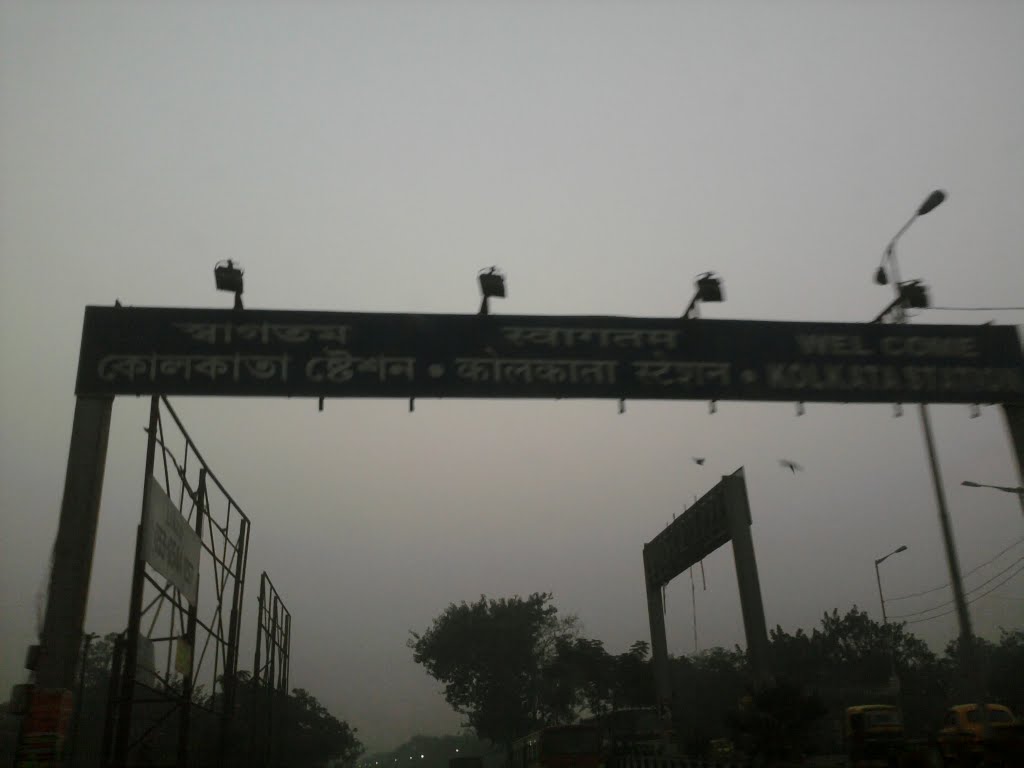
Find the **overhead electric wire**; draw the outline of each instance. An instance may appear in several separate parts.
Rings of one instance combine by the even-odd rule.
[[[970,595],[990,583],[1018,565],[1024,562],[1024,557],[1021,557],[999,572],[987,580],[965,592],[965,596]],[[955,602],[951,600],[944,603],[934,606],[930,608],[902,615],[897,615],[889,618],[898,619],[908,618],[925,614],[941,609],[953,604]]]
[[[988,595],[1005,584],[1024,571],[1024,564],[1008,577],[987,591],[965,602],[970,604]],[[904,623],[909,625],[912,624],[921,623],[944,617],[955,612],[955,608],[934,616],[928,617],[905,622]]]
[[[1024,562],[1024,557],[1021,557],[999,572],[987,580],[969,590],[964,593],[967,596],[986,586],[1010,570]],[[954,601],[952,600],[920,611],[889,617],[895,619],[903,619],[921,615],[953,605]]]
[[[932,306],[921,309],[947,311],[1024,311],[1024,306],[1007,306],[985,307],[952,307]]]
[[[973,574],[990,564],[1014,548],[1024,542],[1024,536],[1015,541],[988,560],[976,566],[962,576],[965,578]],[[948,582],[940,586],[919,592],[893,597],[886,598],[886,603],[889,603],[919,597],[948,588],[951,585]]]

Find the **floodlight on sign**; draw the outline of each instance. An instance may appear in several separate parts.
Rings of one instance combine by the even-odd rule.
[[[217,263],[214,270],[217,290],[234,293],[235,299],[235,309],[242,309],[241,296],[243,292],[243,270],[236,265],[232,259]]]
[[[918,309],[923,309],[929,307],[930,303],[925,285],[919,281],[915,280],[899,284],[899,292],[903,305],[909,308]]]
[[[505,276],[495,267],[490,267],[489,269],[483,270],[478,274],[478,278],[482,299],[479,313],[483,315],[489,314],[489,298],[506,298]]]
[[[695,284],[696,290],[692,299],[683,314],[683,319],[699,319],[698,302],[722,302],[724,298],[724,292],[721,279],[715,273],[708,271],[699,276]]]
[[[724,297],[721,280],[711,272],[706,272],[697,281],[697,295],[700,301],[705,302],[722,302]]]
[[[479,282],[482,295],[488,298],[504,298],[506,294],[504,275],[500,273],[496,267],[491,267],[486,271],[482,271],[479,275]]]

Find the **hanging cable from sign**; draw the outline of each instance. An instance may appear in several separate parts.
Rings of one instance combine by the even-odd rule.
[[[695,591],[695,583],[693,571],[693,566],[691,566],[689,570],[690,571],[691,587],[692,611],[693,630],[694,640],[694,652],[699,653],[696,604]]]

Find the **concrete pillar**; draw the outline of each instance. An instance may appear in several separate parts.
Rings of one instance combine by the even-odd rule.
[[[73,690],[85,615],[103,482],[113,397],[77,397],[75,406],[65,483],[58,528],[53,554],[43,629],[40,641],[41,653],[36,675],[38,688]]]
[[[760,683],[767,682],[771,678],[770,650],[765,617],[751,532],[751,518],[744,477],[742,468],[732,475],[724,477],[722,481],[726,497],[726,513],[732,542],[747,648],[755,678]]]

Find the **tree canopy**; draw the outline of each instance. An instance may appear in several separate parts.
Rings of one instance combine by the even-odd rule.
[[[732,737],[777,754],[799,742],[823,742],[834,738],[835,728],[813,726],[825,711],[836,713],[846,706],[896,698],[892,676],[895,671],[908,730],[922,734],[938,726],[943,710],[963,696],[957,642],[950,643],[940,657],[902,624],[877,622],[855,605],[843,614],[836,610],[824,614],[818,627],[789,633],[779,625],[769,632],[775,685],[753,690],[745,651],[712,648],[693,655],[669,659],[676,733],[691,754],[697,754],[715,738]],[[549,593],[535,593],[526,598],[488,599],[449,605],[422,634],[413,632],[408,644],[416,662],[443,685],[446,700],[481,737],[504,745],[540,726],[562,723],[617,708],[654,705],[653,677],[647,642],[638,641],[624,653],[610,655],[599,640],[583,637],[575,617],[560,617]],[[1024,631],[1004,631],[998,643],[976,640],[991,699],[1018,709],[1024,706]]]
[[[296,687],[274,712],[274,727],[282,736],[279,750],[289,756],[290,764],[301,766],[325,765],[329,761],[340,761],[344,764],[352,764],[363,751],[355,729],[332,715],[309,691]],[[118,635],[112,633],[93,640],[83,658],[83,682],[81,698],[76,702],[78,725],[73,747],[76,765],[99,764],[113,652]],[[237,708],[233,725],[231,747],[240,764],[246,764],[253,748],[257,746],[253,739],[266,724],[265,713],[257,714],[264,689],[255,686],[248,672],[240,671],[238,675]],[[201,706],[192,707],[191,757],[215,755],[220,723],[204,712]],[[147,759],[155,761],[171,761],[177,747],[177,716],[165,720],[148,738]],[[210,704],[210,693],[197,688],[193,693],[193,702]]]
[[[559,681],[544,671],[555,657],[559,644],[572,641],[576,623],[572,617],[560,619],[548,593],[534,593],[526,598],[516,597],[489,600],[483,595],[476,603],[450,604],[423,634],[412,632],[408,644],[417,663],[422,664],[430,675],[444,684],[445,698],[455,711],[467,717],[470,726],[483,738],[507,744],[539,722],[558,722],[564,719],[568,705],[564,695],[560,696]]]
[[[580,637],[578,621],[573,615],[560,617],[549,593],[535,593],[525,597],[490,599],[483,595],[477,602],[450,604],[424,633],[412,632],[408,643],[416,662],[443,685],[446,700],[481,737],[503,745],[541,725],[573,722],[583,713],[599,714],[612,708],[653,704],[647,642],[638,642],[622,655],[608,654],[601,641]]]

